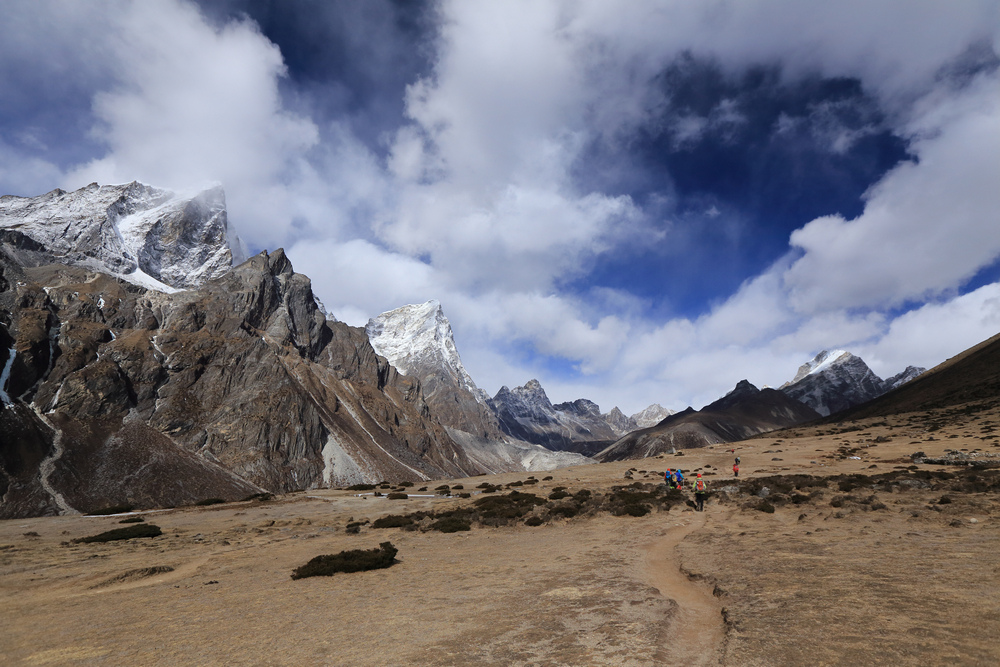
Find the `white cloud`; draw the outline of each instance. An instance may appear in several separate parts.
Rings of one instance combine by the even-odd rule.
[[[919,123],[927,136],[917,139],[911,146],[919,161],[898,165],[868,193],[864,214],[850,222],[834,216],[814,220],[792,234],[791,245],[805,252],[784,275],[795,309],[812,314],[835,308],[884,307],[936,296],[956,288],[1000,255],[1000,188],[996,188],[1000,165],[1000,78],[995,75],[981,77],[974,85],[954,95],[956,99],[943,102],[949,111],[936,107],[928,113],[948,120],[942,124]]]
[[[183,189],[220,181],[227,187],[232,219],[239,220],[246,233],[271,241],[282,238],[274,230],[290,223],[288,184],[299,176],[302,154],[316,143],[318,135],[314,122],[283,109],[277,85],[285,70],[280,51],[249,22],[230,23],[221,28],[211,27],[192,5],[174,0],[160,0],[153,2],[129,3],[105,14],[114,85],[94,95],[94,112],[100,123],[96,131],[108,148],[108,155],[77,168],[69,179],[77,186],[89,181],[120,182],[136,179],[167,187]],[[278,201],[265,218],[257,204]]]

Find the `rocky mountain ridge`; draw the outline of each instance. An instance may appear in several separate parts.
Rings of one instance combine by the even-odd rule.
[[[839,350],[829,351],[823,350],[812,360],[801,366],[793,379],[780,388],[782,392],[816,410],[820,415],[827,416],[867,402],[922,374],[926,369],[909,366],[903,372],[886,380],[882,379],[871,370],[863,360],[847,351]]]
[[[21,263],[29,266],[55,261],[121,277],[136,284],[166,291],[196,287],[227,272],[232,265],[245,259],[242,243],[237,236],[229,234],[224,192],[220,185],[188,196],[135,182],[126,184],[99,186],[96,182],[71,193],[58,189],[37,197],[0,196],[0,236]]]
[[[655,404],[628,418],[616,407],[607,413],[601,413],[599,406],[590,400],[582,399],[553,405],[537,379],[533,379],[513,390],[504,385],[489,402],[504,432],[518,439],[542,445],[551,449],[565,451],[578,451],[589,454],[599,450],[600,443],[609,443],[638,428],[638,420],[655,423],[673,413]]]
[[[487,404],[488,397],[475,383],[463,365],[456,347],[451,326],[438,301],[432,300],[422,304],[406,305],[370,319],[365,330],[374,349],[402,373],[420,379],[426,401],[436,416],[447,426],[465,431],[478,437],[494,440],[504,439],[499,424]]]
[[[595,455],[599,461],[609,461],[644,458],[681,449],[699,447],[742,440],[757,434],[817,419],[820,415],[813,409],[778,390],[768,388],[759,389],[744,379],[727,395],[697,411],[691,408],[668,417],[655,426],[630,433]]]

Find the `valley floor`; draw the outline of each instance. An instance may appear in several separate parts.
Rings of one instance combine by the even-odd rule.
[[[655,483],[666,466],[702,471],[714,493],[702,514],[682,506],[637,517],[600,514],[554,520],[541,526],[479,527],[452,534],[362,527],[357,535],[345,531],[346,523],[406,512],[461,506],[475,500],[417,497],[397,501],[332,490],[294,494],[273,500],[176,509],[143,515],[164,530],[161,537],[97,544],[73,544],[69,540],[117,528],[122,517],[61,516],[0,522],[0,602],[4,611],[0,663],[7,665],[511,665],[991,665],[1000,663],[1000,493],[988,484],[991,472],[911,462],[908,455],[920,449],[930,456],[964,448],[984,458],[1000,451],[995,440],[955,425],[928,436],[901,419],[862,428],[811,430],[647,460],[584,466],[533,475],[553,477],[523,490],[545,497],[556,486],[600,492],[625,483],[626,470],[638,482]],[[291,570],[317,555],[375,546],[386,540],[398,548],[397,563],[385,570],[291,580]],[[469,491],[484,480],[498,485],[528,478],[525,472],[458,481]],[[801,474],[830,478],[795,487],[784,475]],[[732,478],[730,448],[743,457],[739,485]]]

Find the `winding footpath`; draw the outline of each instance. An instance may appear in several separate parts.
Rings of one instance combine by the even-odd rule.
[[[668,628],[667,645],[655,656],[661,664],[693,666],[711,665],[716,666],[721,664],[726,633],[721,604],[714,596],[710,584],[690,580],[680,569],[676,547],[690,533],[703,527],[706,521],[705,513],[690,513],[670,520],[670,527],[664,536],[646,547],[645,580],[660,591],[661,595],[676,602],[678,609]]]

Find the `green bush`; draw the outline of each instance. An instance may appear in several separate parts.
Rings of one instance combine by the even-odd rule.
[[[147,537],[149,538],[156,537],[162,534],[161,530],[157,525],[143,523],[129,526],[108,531],[95,535],[71,540],[75,543],[101,543],[105,542]]]
[[[313,558],[306,564],[295,569],[290,577],[295,580],[315,576],[331,576],[339,571],[347,573],[388,568],[395,562],[395,557],[398,551],[390,542],[383,542],[378,548],[367,550],[348,550],[332,555],[323,555]]]

